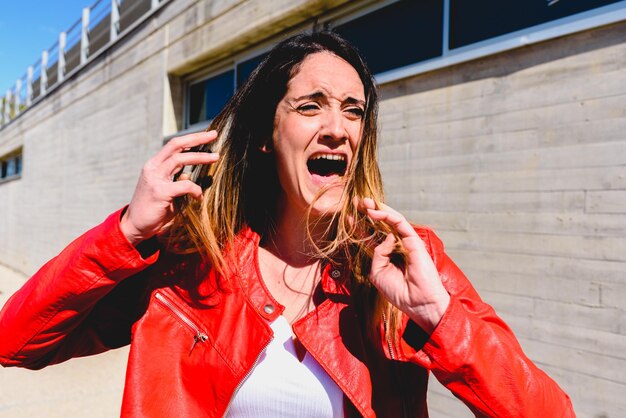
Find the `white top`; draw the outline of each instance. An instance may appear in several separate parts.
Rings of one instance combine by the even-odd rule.
[[[302,362],[298,360],[292,334],[291,326],[283,316],[279,316],[271,325],[274,337],[247,378],[236,392],[225,417],[230,418],[250,418],[269,417],[284,418],[288,417],[301,418],[343,418],[343,394],[336,384],[313,357],[307,352]]]

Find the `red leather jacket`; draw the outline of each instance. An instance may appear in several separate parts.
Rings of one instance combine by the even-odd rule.
[[[234,245],[238,261],[223,290],[215,291],[216,274],[194,256],[176,256],[161,250],[145,259],[124,237],[119,227],[119,211],[69,245],[61,254],[49,262],[8,301],[0,314],[0,360],[3,365],[37,369],[75,357],[89,355],[131,343],[122,411],[122,416],[223,417],[233,396],[273,336],[268,324],[284,310],[271,296],[260,278],[257,256],[259,236],[249,229],[241,232]],[[393,340],[377,343],[366,337],[357,308],[349,293],[349,271],[327,266],[323,269],[322,286],[324,299],[315,310],[292,325],[295,335],[344,392],[346,416],[385,417],[427,417],[426,392],[428,375],[430,371],[478,416],[517,417],[574,417],[569,397],[525,356],[511,331],[487,304],[483,303],[464,275],[445,254],[440,240],[431,231],[418,229],[452,298],[449,307],[430,337],[409,320],[400,334]]]

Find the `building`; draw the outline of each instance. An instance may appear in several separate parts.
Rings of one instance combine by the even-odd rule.
[[[171,137],[203,128],[271,46],[288,34],[330,26],[353,41],[366,56],[379,81],[382,95],[380,156],[388,202],[414,222],[432,225],[447,245],[448,252],[480,291],[513,328],[529,356],[560,383],[572,397],[578,415],[585,417],[626,417],[626,246],[626,1],[573,2],[566,0],[537,0],[506,3],[493,0],[356,1],[332,0],[138,0],[119,3],[100,0],[83,21],[65,34],[3,99],[0,135],[0,263],[30,274],[75,237],[129,200],[142,164]],[[434,384],[430,399],[432,416],[470,416],[462,406]]]

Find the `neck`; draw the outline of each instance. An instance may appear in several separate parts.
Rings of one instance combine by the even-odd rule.
[[[287,205],[282,202],[278,206],[275,228],[270,234],[265,243],[265,247],[286,263],[294,267],[301,267],[315,263],[317,254],[314,244],[320,244],[327,225],[323,220],[318,221],[312,218],[313,223],[309,228],[313,242],[311,242],[307,228],[306,210],[294,210],[292,205]]]

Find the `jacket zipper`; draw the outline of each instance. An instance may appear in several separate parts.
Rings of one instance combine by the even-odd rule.
[[[190,355],[197,343],[203,343],[208,340],[208,335],[201,330],[192,320],[175,305],[159,292],[155,293],[155,298],[165,307],[169,310],[184,324],[194,333],[193,342],[189,352]]]
[[[391,360],[395,360],[395,355],[393,349],[392,341],[391,340],[387,318],[385,312],[382,312],[383,321],[384,325],[384,330],[390,356]]]
[[[272,335],[267,343],[263,347],[257,356],[255,360],[250,368],[239,382],[236,387],[232,394],[227,407],[224,412],[223,417],[226,417],[229,410],[236,395],[245,381],[248,379],[258,362],[261,356],[266,350],[269,345],[273,340],[274,336]]]
[[[384,325],[384,330],[387,344],[391,360],[395,360],[395,353],[394,355],[393,345],[389,330],[389,326],[385,312],[382,312],[383,321]],[[403,396],[402,403],[402,418],[408,418],[410,415],[408,411],[407,406],[406,400]],[[394,365],[394,370],[396,365]]]

